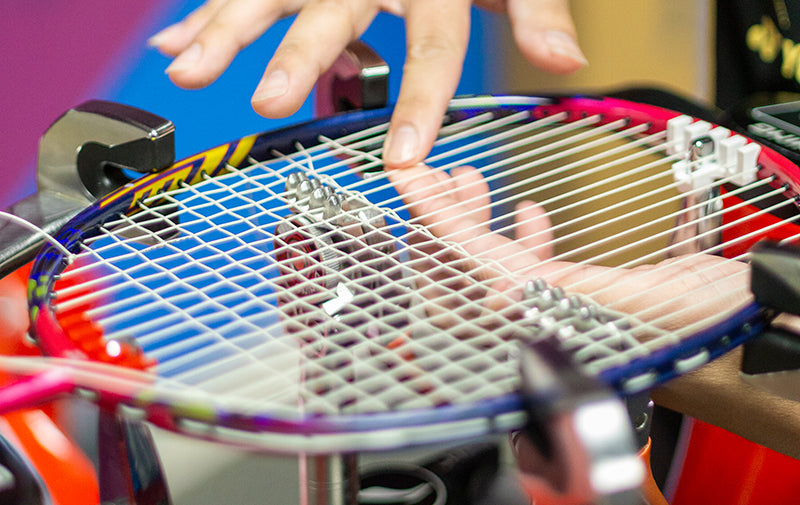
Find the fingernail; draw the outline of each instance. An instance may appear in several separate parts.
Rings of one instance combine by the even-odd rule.
[[[419,137],[415,128],[410,125],[403,125],[391,131],[386,138],[384,149],[384,161],[389,164],[396,165],[403,164],[410,161],[416,157],[419,145]]]
[[[276,70],[268,75],[260,82],[255,91],[253,96],[252,101],[259,101],[284,95],[288,92],[289,86],[289,81],[287,73],[282,70]]]
[[[174,35],[179,29],[179,25],[175,24],[167,27],[157,33],[149,38],[147,42],[149,46],[154,47],[158,47],[160,46],[174,36]]]
[[[577,44],[574,38],[565,32],[557,31],[548,31],[544,33],[545,42],[552,53],[564,56],[569,58],[584,65],[589,63]]]
[[[175,58],[175,60],[166,68],[165,72],[168,73],[185,70],[196,66],[201,59],[203,51],[202,47],[199,43],[195,42]]]

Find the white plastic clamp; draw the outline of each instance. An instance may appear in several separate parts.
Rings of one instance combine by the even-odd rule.
[[[717,180],[726,179],[740,186],[755,182],[758,168],[758,157],[760,153],[760,145],[726,129],[701,120],[695,120],[689,116],[681,115],[669,120],[667,124],[667,153],[671,155],[681,155],[685,157],[672,165],[673,178],[678,184],[678,189],[683,192],[700,191],[707,189]],[[704,152],[697,153],[701,146],[705,146]]]

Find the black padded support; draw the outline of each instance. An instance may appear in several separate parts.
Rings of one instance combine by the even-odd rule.
[[[780,328],[770,328],[764,332],[757,338],[745,344],[742,365],[742,372],[749,375],[800,369],[800,336]]]
[[[763,241],[755,245],[751,250],[751,290],[759,303],[774,310],[791,314],[800,315],[800,245],[790,244],[781,245],[771,242]]]

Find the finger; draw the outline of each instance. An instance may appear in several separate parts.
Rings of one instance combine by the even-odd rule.
[[[409,3],[406,10],[407,24],[407,51],[401,87],[384,149],[383,159],[388,168],[410,167],[423,160],[433,145],[448,103],[455,92],[460,76],[469,36],[470,0],[420,0]]]
[[[239,51],[256,39],[279,18],[285,13],[281,2],[258,0],[229,0],[214,13],[192,40],[190,45],[183,50],[166,70],[173,82],[181,87],[196,88],[208,85],[221,75]]]
[[[482,175],[474,167],[457,167],[451,170],[452,179],[454,186],[454,196],[461,204],[469,214],[470,218],[478,222],[488,222],[491,217],[489,186]]]
[[[464,214],[452,196],[438,192],[441,185],[433,169],[420,164],[406,169],[389,171],[388,175],[398,192],[409,207],[410,212],[421,220],[435,236],[443,240],[455,242],[474,258],[487,261],[476,273],[483,277],[491,277],[503,275],[502,271],[514,273],[525,271],[538,263],[538,259],[522,245],[490,230],[486,222],[476,221],[472,216]]]
[[[210,0],[193,11],[185,18],[179,22],[169,26],[148,39],[148,44],[152,47],[156,47],[167,55],[176,56],[185,50],[191,43],[198,34],[229,0]]]
[[[273,56],[252,98],[252,105],[255,111],[267,117],[282,117],[294,113],[302,104],[311,91],[319,76],[331,66],[349,43],[360,36],[379,11],[371,0],[314,0],[302,9]]]
[[[483,230],[479,230],[477,224],[468,213],[464,213],[458,201],[453,194],[453,182],[443,172],[420,164],[402,171],[393,171],[388,173],[389,178],[407,206],[410,213],[418,220],[428,227],[436,236],[461,237],[452,239],[458,241],[466,240],[482,235]]]
[[[558,73],[570,73],[586,65],[587,61],[577,42],[576,30],[570,14],[568,0],[509,0],[508,11],[515,40],[523,55],[533,64],[549,72]]]
[[[549,218],[544,208],[534,202],[528,201],[522,201],[517,206],[515,220],[516,239],[540,259],[546,259],[552,257],[553,253],[553,235]]]
[[[746,285],[747,265],[739,262],[731,262],[712,255],[692,255],[673,258],[653,265],[641,265],[628,269],[595,265],[560,262],[547,263],[536,269],[536,275],[540,276],[570,292],[578,292],[589,296],[598,303],[616,310],[635,315],[642,320],[654,322],[663,329],[674,330],[707,317],[721,306],[737,306],[750,297]]]

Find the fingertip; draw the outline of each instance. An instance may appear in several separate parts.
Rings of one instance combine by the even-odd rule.
[[[177,23],[167,27],[150,37],[147,41],[147,45],[152,48],[156,49],[165,54],[171,56],[177,56],[191,44],[191,39],[185,33],[185,28],[182,23]]]
[[[516,238],[531,252],[541,259],[550,258],[553,254],[553,244],[554,236],[552,230],[552,224],[546,209],[537,203],[525,200],[517,204],[516,208],[517,214],[515,217]]]
[[[489,198],[489,185],[481,172],[477,169],[471,166],[461,166],[453,168],[450,172],[454,182],[458,188],[470,195],[465,198],[471,198],[473,193]]]
[[[549,215],[544,207],[537,203],[529,200],[523,200],[517,204],[516,208],[517,212],[517,221],[522,224],[534,222],[535,226],[535,230],[549,230],[551,226],[550,218]]]
[[[574,61],[582,66],[588,65],[588,61],[579,46],[575,38],[571,35],[565,32],[556,30],[548,30],[544,32],[544,39],[547,47],[552,55],[566,58]]]
[[[203,56],[203,48],[198,42],[193,43],[176,57],[164,71],[169,75],[188,71],[197,67],[201,61]]]
[[[454,167],[451,171],[451,173],[455,179],[469,178],[473,178],[480,177],[480,173],[474,167],[467,165],[461,165],[463,166]]]
[[[251,99],[251,105],[254,111],[263,117],[272,118],[278,118],[290,116],[299,110],[308,93],[300,90],[298,85],[292,82],[288,74],[283,71],[276,71],[269,74],[258,85]]]
[[[517,205],[517,210],[524,210],[535,211],[540,213],[544,213],[546,211],[539,204],[533,201],[529,200],[521,200]]]
[[[158,47],[164,44],[169,42],[172,37],[170,33],[175,31],[175,25],[170,25],[148,38],[147,42],[148,46],[153,47]]]
[[[206,63],[207,58],[203,47],[199,42],[194,42],[185,50],[178,55],[166,68],[165,72],[173,83],[180,87],[188,89],[196,89],[204,87],[210,84],[218,76],[209,70]]]
[[[258,85],[254,93],[251,101],[254,107],[275,98],[284,96],[289,90],[289,75],[284,71],[279,69],[268,73],[264,76]]]
[[[383,160],[387,168],[404,168],[412,166],[421,161],[422,156],[420,156],[421,146],[419,131],[415,125],[407,123],[395,127],[391,127],[384,143]]]
[[[588,61],[573,35],[562,30],[536,30],[520,29],[515,34],[519,47],[530,62],[543,70],[554,73],[565,74],[574,72],[588,65]]]
[[[300,109],[292,104],[287,104],[279,97],[276,98],[260,99],[259,100],[251,99],[251,106],[256,113],[263,117],[273,119],[287,117]]]

